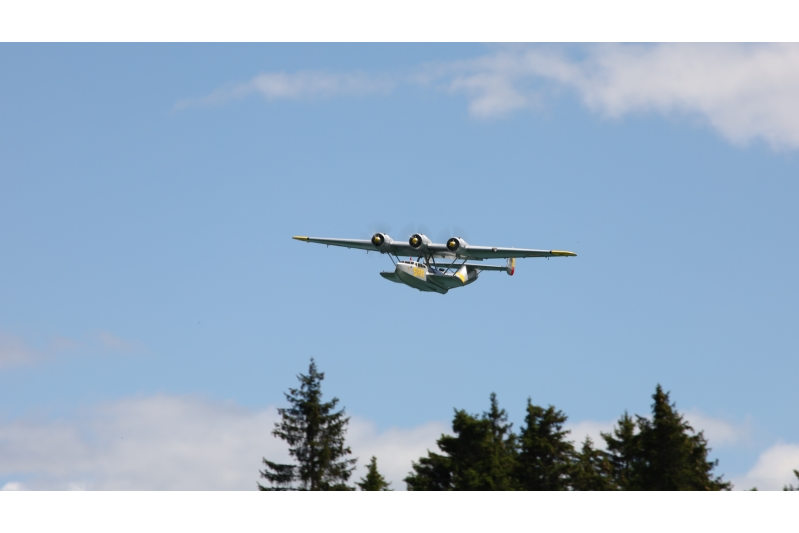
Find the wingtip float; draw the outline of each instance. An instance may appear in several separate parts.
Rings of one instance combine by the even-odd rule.
[[[435,243],[421,233],[412,235],[408,241],[395,241],[386,234],[377,233],[370,239],[343,239],[294,236],[295,240],[378,252],[389,255],[395,267],[394,272],[381,272],[381,276],[391,281],[409,286],[424,292],[434,292],[445,295],[450,289],[464,286],[474,282],[481,271],[504,271],[510,275],[514,274],[516,258],[537,257],[564,257],[577,256],[574,252],[558,250],[541,250],[477,246],[470,245],[460,237],[453,237],[444,244]],[[507,265],[493,265],[480,263],[486,259],[507,259]],[[408,261],[400,260],[400,256],[408,257]],[[470,264],[469,260],[480,262]]]

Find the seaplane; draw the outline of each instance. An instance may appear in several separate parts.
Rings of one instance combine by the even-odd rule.
[[[414,233],[407,242],[394,240],[385,233],[376,233],[369,239],[344,239],[295,236],[291,238],[300,241],[377,252],[388,255],[395,267],[393,271],[379,273],[384,278],[393,282],[403,284],[423,292],[431,292],[445,294],[452,289],[466,286],[476,281],[480,272],[487,271],[503,271],[512,276],[515,271],[516,258],[541,257],[571,257],[576,256],[575,252],[556,250],[542,250],[478,246],[470,245],[462,237],[452,237],[443,244],[434,243],[422,233]],[[506,265],[480,263],[488,259],[507,259]],[[410,257],[407,261],[399,257]]]

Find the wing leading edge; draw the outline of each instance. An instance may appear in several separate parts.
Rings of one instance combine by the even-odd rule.
[[[303,236],[294,236],[293,239],[308,242],[351,248],[377,251],[376,247],[367,239],[342,239],[322,238],[318,238]]]
[[[321,238],[302,236],[294,236],[293,239],[301,241],[357,249],[387,253],[398,256],[405,256],[414,257],[426,254],[412,247],[409,243],[395,241],[379,246],[375,246],[371,240],[363,239],[347,239]],[[426,253],[434,257],[455,257],[453,253],[448,252],[445,245],[430,244],[427,248]]]
[[[453,251],[448,250],[446,245],[431,243],[427,247],[427,253],[434,257],[482,260],[489,259],[540,257],[560,257],[577,256],[574,252],[557,250],[540,250],[496,247],[476,246],[468,245]],[[408,243],[396,242],[386,243],[384,247],[376,247],[369,239],[345,239],[321,238],[302,236],[294,236],[293,239],[301,241],[371,251],[387,252],[399,256],[419,256],[419,250],[413,248]]]

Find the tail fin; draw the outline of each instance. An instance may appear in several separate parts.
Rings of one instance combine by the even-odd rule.
[[[507,270],[508,275],[512,276],[515,272],[515,268],[516,258],[508,258],[507,263],[506,272]]]

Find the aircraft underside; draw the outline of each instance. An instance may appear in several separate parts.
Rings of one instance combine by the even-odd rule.
[[[478,276],[478,269],[463,264],[458,268],[443,269],[422,263],[411,261],[401,261],[396,264],[395,272],[381,272],[380,275],[386,279],[397,283],[401,283],[424,292],[435,292],[441,294],[445,294],[451,289],[465,286],[475,281]]]

